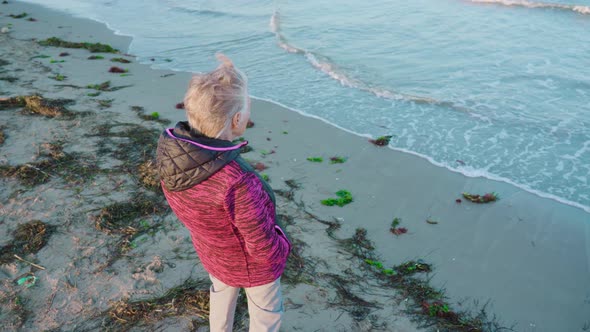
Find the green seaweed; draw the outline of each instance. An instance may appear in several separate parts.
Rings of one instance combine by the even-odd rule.
[[[128,87],[132,86],[131,85],[121,86],[111,87],[111,83],[110,81],[106,81],[99,84],[90,84],[85,87],[88,89],[93,89],[99,91],[103,91],[108,92],[115,91]]]
[[[157,112],[153,112],[150,114],[145,114],[145,110],[143,107],[139,106],[130,106],[131,110],[137,113],[138,116],[142,119],[148,121],[155,121],[162,124],[166,125],[170,124],[170,120],[164,119],[161,118],[159,113]]]
[[[117,53],[120,52],[109,45],[99,43],[79,42],[73,42],[65,41],[56,37],[52,37],[45,40],[39,41],[39,45],[43,46],[47,46],[67,48],[71,48],[86,49],[92,53]]]
[[[131,63],[131,61],[127,59],[119,57],[120,58],[111,58],[110,60],[111,62],[126,63]]]
[[[88,90],[89,89],[92,89],[100,91],[110,91],[110,81],[105,81],[105,82],[98,84],[91,84],[87,85]]]
[[[22,13],[17,15],[13,14],[7,15],[10,17],[16,19],[20,19],[28,16],[29,15],[25,12]]]
[[[110,108],[114,99],[104,99],[100,100],[96,100],[96,101],[99,105],[101,109],[108,108]]]
[[[104,56],[98,55],[94,55],[90,56],[86,59],[91,60],[100,60],[104,59]]]
[[[330,164],[339,164],[343,163],[347,161],[347,158],[336,156],[330,158]]]
[[[338,198],[331,198],[323,200],[320,201],[322,205],[331,206],[338,205],[336,206],[342,207],[352,202],[353,202],[353,198],[350,192],[346,190],[340,190],[336,192],[336,194]]]
[[[56,76],[50,76],[49,78],[53,79],[57,81],[64,81],[67,77],[67,76],[59,74],[54,75]]]
[[[323,158],[321,157],[308,157],[307,160],[311,162],[315,162],[319,163],[323,162]]]
[[[384,286],[399,290],[404,298],[409,299],[408,305],[415,319],[421,321],[424,326],[430,326],[442,331],[453,331],[476,332],[508,330],[512,329],[502,327],[493,319],[489,319],[484,307],[475,315],[469,312],[455,312],[445,300],[445,296],[443,291],[432,287],[429,283],[430,279],[414,275],[432,272],[432,266],[419,259],[404,262],[391,268],[386,268],[384,264],[375,259],[374,249],[371,242],[366,237],[366,230],[359,228],[351,239],[338,240],[353,255],[360,258],[369,266],[373,272],[385,282]],[[399,224],[394,221],[395,227]]]

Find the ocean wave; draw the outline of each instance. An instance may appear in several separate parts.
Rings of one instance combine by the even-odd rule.
[[[452,102],[437,100],[432,98],[402,93],[378,87],[372,85],[350,76],[347,72],[332,62],[329,58],[317,53],[300,48],[290,44],[281,32],[280,21],[280,14],[276,10],[271,17],[270,22],[270,29],[275,35],[278,46],[290,53],[299,54],[303,55],[313,67],[324,73],[341,84],[346,87],[358,89],[362,91],[368,92],[380,98],[392,100],[398,100],[407,101],[419,104],[424,104],[447,107],[464,112],[470,111],[465,107],[459,106]]]
[[[193,8],[185,7],[181,5],[175,5],[170,7],[170,10],[173,11],[191,14],[196,14],[209,17],[218,18],[222,17],[231,18],[257,17],[261,18],[264,16],[260,15],[250,15],[239,13],[235,13],[216,10],[204,9],[197,9]]]
[[[470,2],[475,3],[495,4],[499,5],[532,8],[537,8],[556,9],[572,11],[576,12],[581,14],[590,15],[590,6],[577,5],[563,4],[552,3],[536,2],[524,0],[469,0]]]

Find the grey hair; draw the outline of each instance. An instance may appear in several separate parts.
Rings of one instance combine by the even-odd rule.
[[[231,123],[233,116],[239,112],[245,112],[248,106],[248,101],[247,78],[245,74],[234,66],[230,59],[222,54],[217,54],[216,57],[222,63],[212,72],[193,75],[184,98],[184,103],[187,116],[190,127],[209,137],[218,138]]]

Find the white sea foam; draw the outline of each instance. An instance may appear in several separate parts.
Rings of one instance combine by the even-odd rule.
[[[428,104],[452,108],[461,111],[469,111],[469,109],[460,106],[448,101],[442,101],[427,97],[408,94],[393,91],[379,87],[372,86],[358,79],[352,77],[344,70],[338,67],[338,66],[319,54],[300,48],[290,44],[281,32],[280,21],[280,16],[279,12],[275,10],[270,20],[270,29],[275,35],[278,46],[290,53],[302,54],[314,68],[319,70],[346,87],[353,88],[368,92],[380,98],[392,100],[404,100],[420,104]]]
[[[437,161],[431,157],[408,149],[396,147],[389,145],[388,147],[393,150],[413,155],[426,160],[436,166],[441,167],[453,172],[461,174],[468,177],[475,178],[480,177],[509,184],[543,198],[551,199],[564,204],[578,208],[590,213],[590,206],[586,206],[582,204],[565,199],[561,197],[534,189],[526,185],[518,183],[510,179],[493,174],[485,169],[477,169],[470,167],[455,167],[448,164]],[[288,106],[273,100],[250,95],[254,99],[259,100],[275,104],[283,108],[297,113],[303,116],[319,120],[331,126],[360,137],[372,139],[373,135],[365,134],[356,132],[340,126],[323,118]]]
[[[511,6],[531,8],[543,8],[554,9],[569,10],[583,14],[587,14],[590,15],[590,6],[575,5],[563,4],[552,3],[536,2],[524,0],[470,0],[471,2],[476,3],[496,4],[506,6]]]

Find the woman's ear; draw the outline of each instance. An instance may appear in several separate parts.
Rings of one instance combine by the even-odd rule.
[[[242,112],[237,112],[232,118],[232,129],[239,128],[240,123],[242,114],[240,113]]]

